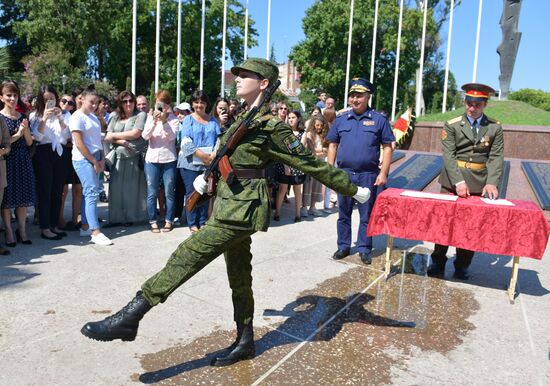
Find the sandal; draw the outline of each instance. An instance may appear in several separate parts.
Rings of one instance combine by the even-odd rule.
[[[165,233],[171,232],[173,228],[172,223],[168,222],[165,222],[165,224],[163,228],[162,227],[162,232]]]
[[[154,233],[160,233],[160,230],[157,223],[152,223],[150,224],[151,228],[151,232]]]
[[[190,229],[191,233],[195,233],[199,231],[199,228],[195,227],[190,227]]]

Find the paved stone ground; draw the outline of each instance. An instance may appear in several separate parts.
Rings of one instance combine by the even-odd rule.
[[[101,319],[120,308],[131,299],[143,281],[162,267],[172,251],[190,232],[184,227],[167,234],[152,234],[143,226],[105,229],[105,233],[116,243],[109,247],[94,246],[73,232],[63,241],[40,240],[36,227],[29,227],[33,245],[18,245],[8,257],[0,257],[0,385],[129,385],[139,383],[180,384],[269,385],[294,384],[317,385],[354,384],[548,384],[550,377],[550,338],[546,324],[550,316],[550,247],[543,260],[521,259],[518,288],[520,293],[514,304],[509,304],[506,291],[511,271],[511,257],[477,254],[471,269],[474,278],[467,282],[452,281],[452,264],[448,264],[447,280],[434,279],[410,273],[400,274],[401,251],[412,247],[428,249],[433,245],[397,239],[394,257],[397,273],[385,281],[382,276],[384,237],[375,238],[374,264],[366,268],[355,255],[338,262],[328,259],[335,249],[337,213],[292,224],[292,202],[285,205],[280,224],[275,222],[268,232],[253,235],[256,358],[225,368],[212,368],[208,364],[215,353],[230,344],[234,338],[230,294],[223,259],[219,258],[182,286],[163,304],[153,309],[142,322],[136,341],[101,343],[84,338],[79,331],[85,321]],[[102,207],[101,217],[106,217],[106,208]]]

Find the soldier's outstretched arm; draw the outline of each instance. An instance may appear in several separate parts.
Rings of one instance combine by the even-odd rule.
[[[304,147],[300,141],[286,124],[280,122],[275,128],[271,136],[271,142],[268,150],[270,159],[274,161],[280,162],[299,170],[306,174],[311,176],[326,186],[344,195],[353,196],[357,193],[357,186],[352,183],[346,172],[331,166],[327,163],[316,158],[309,150]]]

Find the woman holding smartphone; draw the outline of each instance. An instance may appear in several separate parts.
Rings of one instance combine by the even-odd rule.
[[[72,160],[74,168],[82,184],[83,192],[83,197],[81,209],[82,223],[80,231],[80,236],[91,236],[91,242],[100,245],[111,245],[112,241],[101,232],[97,212],[97,203],[99,196],[99,175],[104,169],[104,158],[101,137],[101,126],[99,120],[94,114],[98,104],[98,97],[96,91],[91,88],[82,92],[81,97],[82,105],[70,118],[69,125],[73,140]]]
[[[26,244],[30,244],[26,231],[26,219],[27,207],[33,206],[35,202],[35,179],[29,149],[33,142],[27,117],[16,110],[20,95],[19,86],[13,81],[3,81],[0,90],[1,95],[0,102],[0,113],[3,117],[8,127],[10,136],[11,150],[6,157],[6,149],[0,149],[0,154],[6,158],[6,164],[7,186],[5,190],[1,206],[2,210],[2,216],[6,230],[6,246],[11,247],[16,247],[16,239],[11,224],[11,212],[14,207],[18,224],[17,237]]]
[[[62,199],[63,186],[65,182],[68,169],[63,157],[66,145],[71,136],[69,128],[69,116],[63,114],[58,105],[58,94],[52,86],[45,85],[40,88],[37,98],[36,110],[30,117],[31,132],[38,143],[33,159],[33,163],[36,180],[38,211],[38,215],[42,238],[49,240],[58,240],[67,235],[66,233],[57,228]]]
[[[215,102],[211,112],[211,114],[217,121],[222,131],[226,130],[234,123],[235,119],[230,115],[229,110],[229,106],[230,108],[229,102],[226,98],[218,97]]]
[[[144,139],[150,141],[145,159],[145,172],[147,183],[147,208],[151,232],[156,233],[160,232],[158,225],[157,208],[156,204],[162,180],[166,206],[165,220],[162,232],[168,232],[172,230],[175,214],[175,195],[176,173],[176,133],[178,129],[179,121],[171,109],[172,99],[170,93],[165,90],[158,90],[155,96],[155,109],[152,116],[148,117],[142,135]]]

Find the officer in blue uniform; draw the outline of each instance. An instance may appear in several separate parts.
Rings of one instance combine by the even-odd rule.
[[[351,109],[337,117],[325,139],[329,142],[328,157],[328,163],[332,165],[336,162],[338,167],[347,172],[354,184],[369,188],[371,192],[376,192],[376,186],[383,187],[387,181],[392,155],[391,143],[395,140],[389,121],[382,115],[371,108],[368,104],[370,97],[375,91],[375,85],[362,78],[355,78],[350,81],[349,100]],[[333,259],[338,260],[349,255],[351,244],[351,218],[353,209],[356,202],[359,210],[360,220],[356,244],[362,263],[371,264],[372,238],[366,235],[369,219],[377,194],[372,194],[369,200],[362,204],[352,198],[338,194],[339,217],[337,222],[338,250],[332,255]],[[384,149],[381,168],[379,166],[381,145]]]

